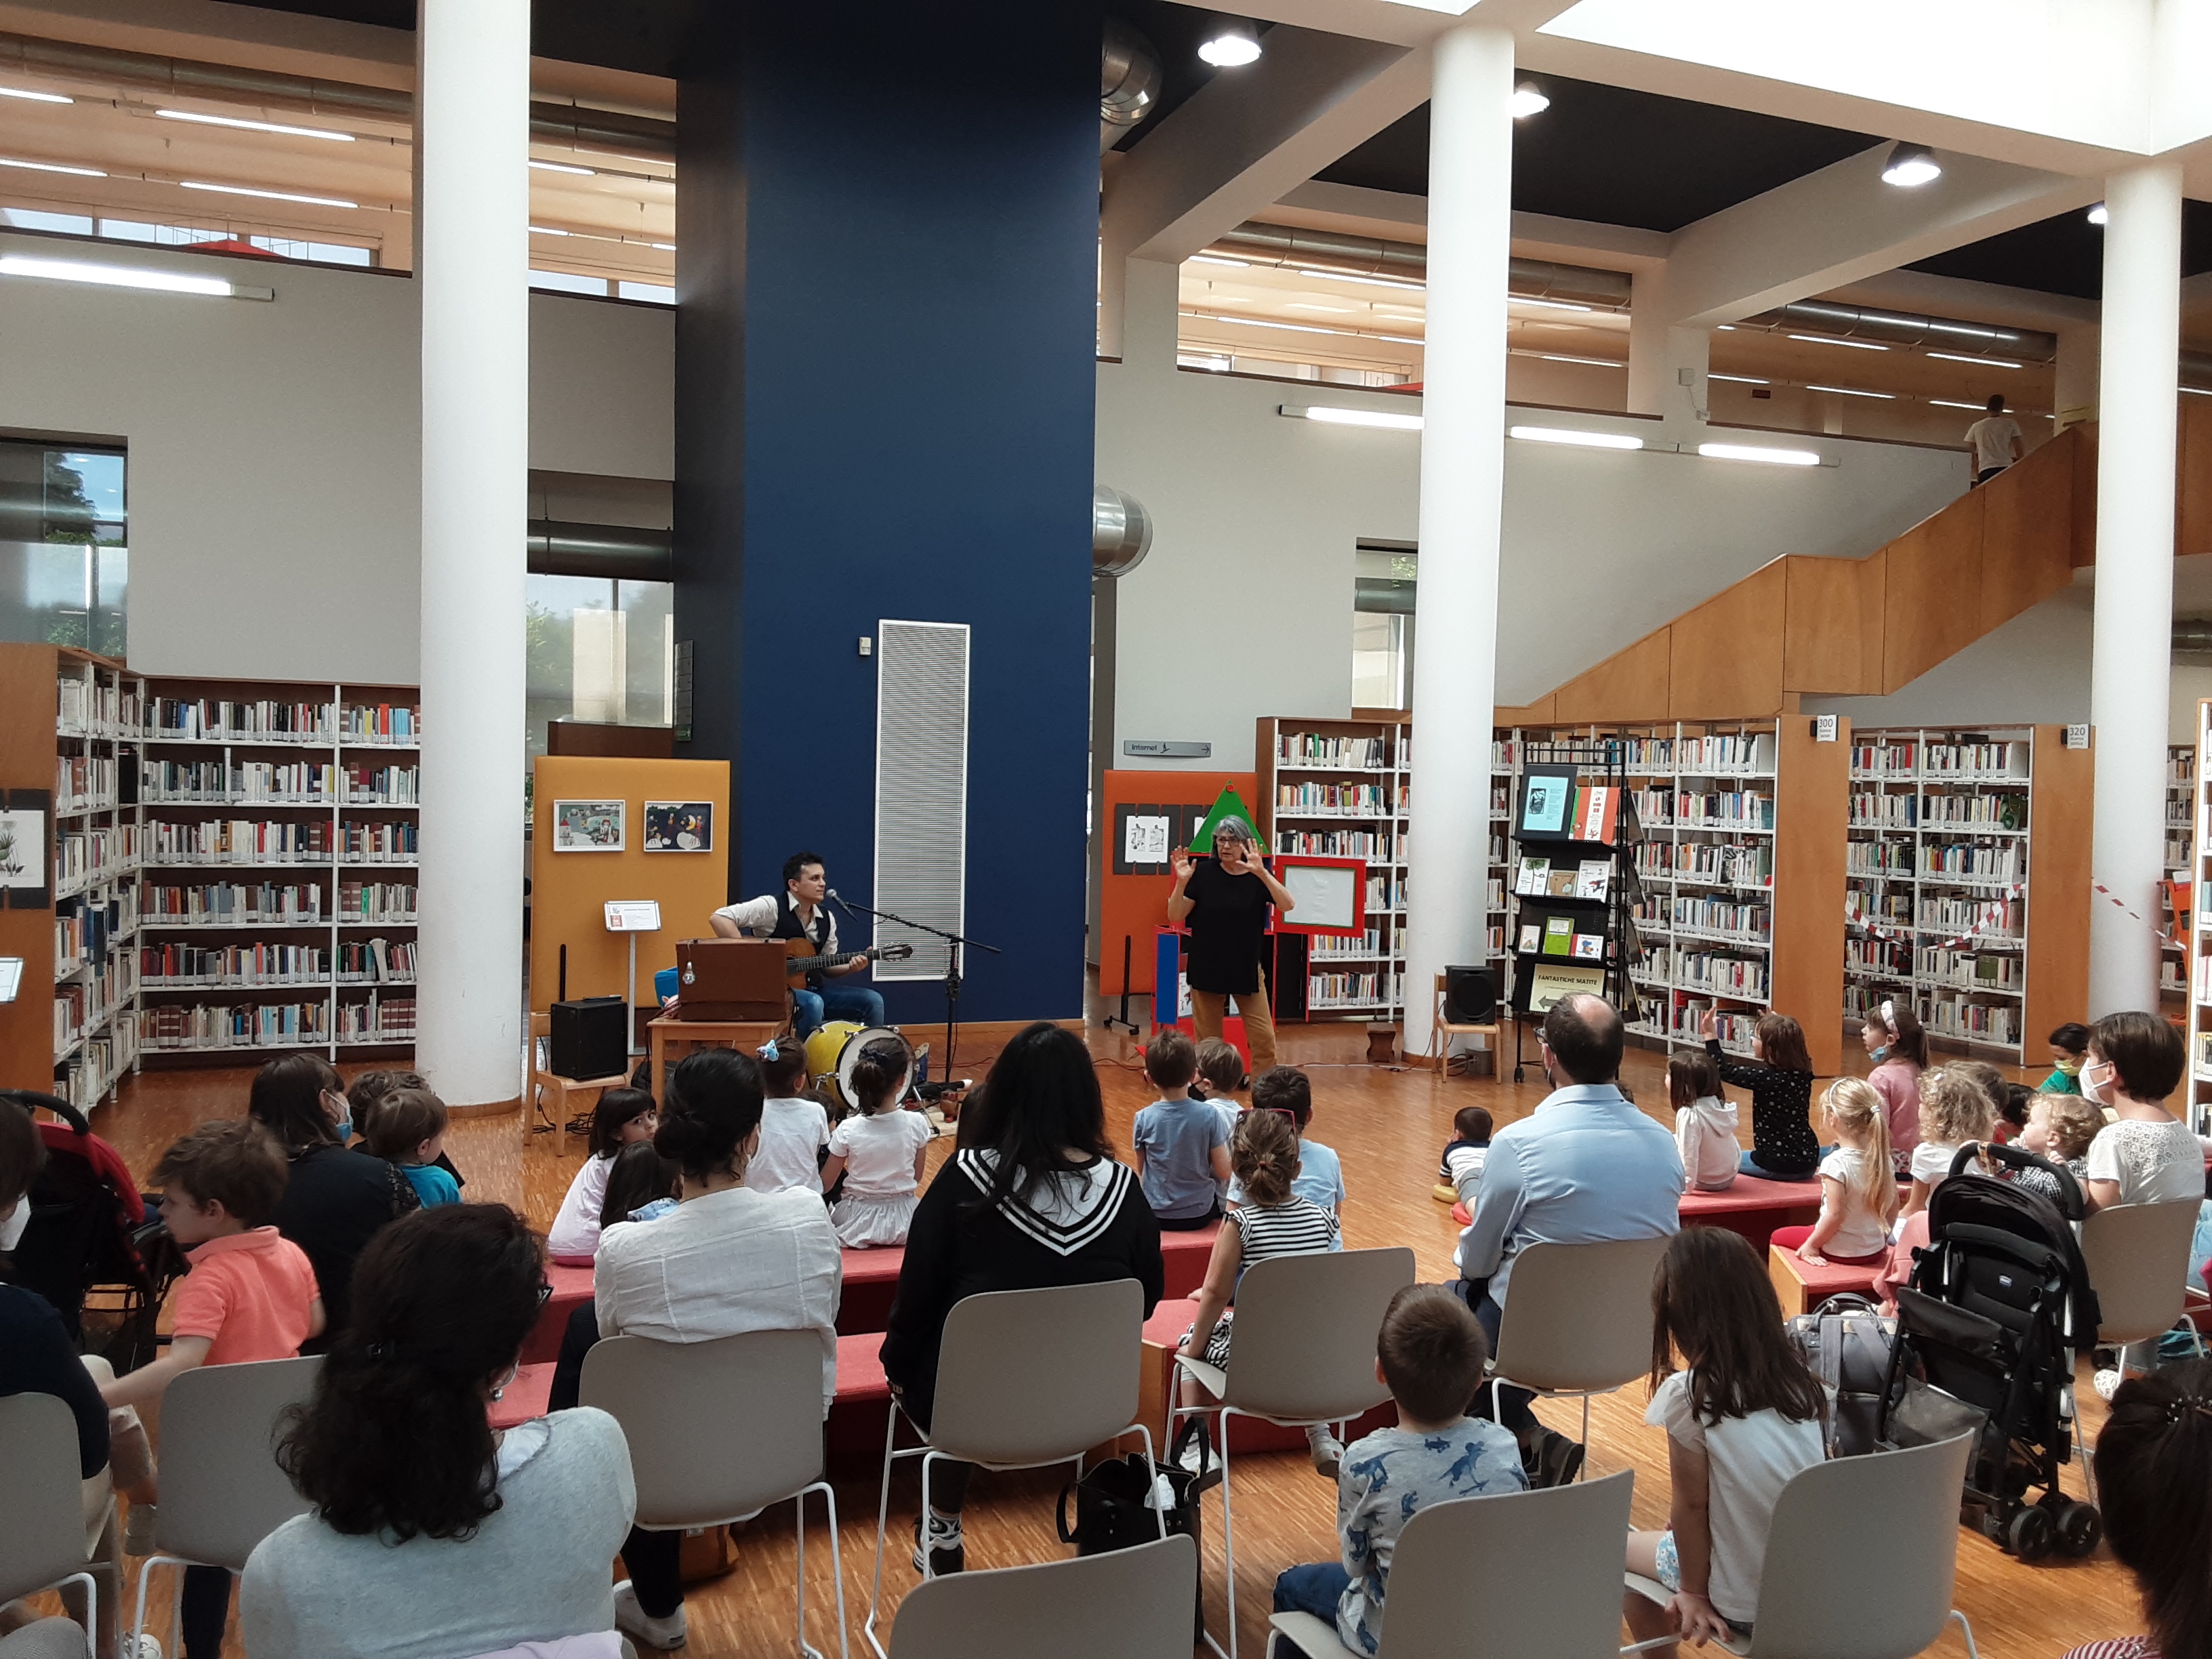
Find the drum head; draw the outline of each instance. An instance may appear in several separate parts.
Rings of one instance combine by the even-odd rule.
[[[896,1098],[902,1100],[913,1085],[915,1068],[912,1050],[895,1027],[854,1027],[842,1045],[837,1059],[836,1078],[839,1095],[847,1105],[859,1110],[860,1104],[853,1085],[853,1071],[861,1054],[871,1042],[884,1040],[897,1042],[906,1051],[907,1058]]]
[[[825,1023],[809,1035],[804,1046],[809,1075],[818,1082],[835,1079],[837,1074],[839,1057],[850,1036],[864,1029],[856,1022],[842,1020]]]

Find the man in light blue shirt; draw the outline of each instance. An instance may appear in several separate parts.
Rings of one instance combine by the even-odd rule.
[[[1624,1097],[1616,1084],[1626,1035],[1619,1013],[1601,998],[1581,994],[1554,1003],[1544,1018],[1540,1060],[1553,1091],[1529,1116],[1498,1131],[1481,1169],[1461,1189],[1473,1221],[1462,1235],[1455,1258],[1462,1277],[1456,1289],[1473,1308],[1495,1348],[1515,1256],[1532,1243],[1578,1243],[1670,1236],[1677,1231],[1685,1175],[1673,1133]],[[1537,1422],[1526,1390],[1506,1388],[1500,1403],[1502,1425],[1514,1431],[1534,1468],[1532,1485],[1555,1485],[1572,1479],[1583,1448]],[[1491,1390],[1480,1395],[1476,1414],[1488,1415]]]

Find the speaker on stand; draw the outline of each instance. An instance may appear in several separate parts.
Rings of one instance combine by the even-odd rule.
[[[1455,1027],[1486,1027],[1492,1033],[1492,1065],[1496,1066],[1495,1033],[1498,1006],[1496,977],[1489,968],[1464,965],[1447,965],[1444,970],[1444,990],[1438,1039],[1443,1042],[1447,1057],[1445,1069],[1449,1071],[1449,1041]]]

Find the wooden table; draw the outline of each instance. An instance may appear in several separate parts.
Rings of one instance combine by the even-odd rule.
[[[788,1030],[787,1020],[724,1021],[672,1018],[665,1016],[653,1018],[648,1027],[653,1090],[657,1101],[665,1105],[668,1066],[690,1053],[716,1048],[741,1049],[749,1053]]]

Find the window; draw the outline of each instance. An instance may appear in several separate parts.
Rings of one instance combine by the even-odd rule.
[[[631,726],[670,725],[672,697],[672,583],[532,574],[526,582],[527,745],[531,756],[547,752],[547,724],[555,719]]]
[[[73,646],[121,659],[127,647],[127,549],[124,451],[118,448],[72,447],[30,441],[0,441],[0,640]]]
[[[1406,709],[1410,708],[1417,556],[1413,548],[1401,544],[1362,542],[1355,554],[1355,607],[1352,621],[1352,706],[1356,708]]]

